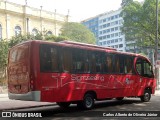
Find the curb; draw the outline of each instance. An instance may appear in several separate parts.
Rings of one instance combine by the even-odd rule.
[[[8,110],[14,110],[21,109],[34,108],[43,107],[52,106],[56,106],[58,104],[54,103],[53,104],[43,105],[32,106],[28,106],[24,107],[24,106],[12,108],[0,109],[0,112]]]

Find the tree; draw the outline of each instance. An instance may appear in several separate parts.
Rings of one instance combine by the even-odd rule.
[[[3,84],[6,83],[7,80],[6,79],[7,76],[6,71],[7,67],[6,69],[7,63],[8,58],[7,60],[8,56],[8,42],[5,40],[0,40],[0,86],[3,82]]]
[[[124,21],[122,29],[122,31],[125,35],[126,39],[126,41],[131,41],[135,40],[137,46],[153,46],[155,43],[156,27],[156,0],[145,0],[143,4],[136,1],[132,2],[124,7],[121,13],[122,16]],[[160,23],[159,21],[159,25],[160,27]],[[160,36],[158,36],[159,37],[160,39]],[[160,31],[159,32],[160,34]]]
[[[95,44],[96,40],[95,36],[94,35],[88,28],[83,25],[79,23],[71,22],[67,23],[66,23],[62,26],[61,31],[61,35],[64,36],[68,37],[69,39],[77,42],[81,42],[86,43]]]
[[[0,71],[4,69],[5,68],[7,64],[8,50],[8,42],[5,40],[0,40]]]
[[[121,7],[122,5],[122,9],[123,8],[128,5],[132,2],[134,1],[132,0],[122,0]]]

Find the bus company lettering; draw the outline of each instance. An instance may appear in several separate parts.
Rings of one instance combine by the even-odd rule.
[[[104,76],[80,76],[73,74],[71,76],[71,80],[77,81],[88,80],[97,80],[104,81]]]

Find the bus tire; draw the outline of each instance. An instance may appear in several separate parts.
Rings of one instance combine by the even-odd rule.
[[[86,93],[88,94],[85,94],[84,98],[82,102],[83,103],[79,103],[82,104],[82,107],[87,110],[92,109],[94,106],[94,98],[92,94]]]
[[[125,98],[123,97],[117,97],[116,100],[123,100]]]
[[[58,105],[62,108],[68,108],[70,104],[70,102],[57,102]]]
[[[151,92],[149,90],[145,90],[144,93],[140,98],[142,102],[146,102],[150,101],[151,97]]]

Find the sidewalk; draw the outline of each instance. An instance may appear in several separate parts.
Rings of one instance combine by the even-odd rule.
[[[156,90],[154,95],[156,96],[160,96],[160,90]]]

